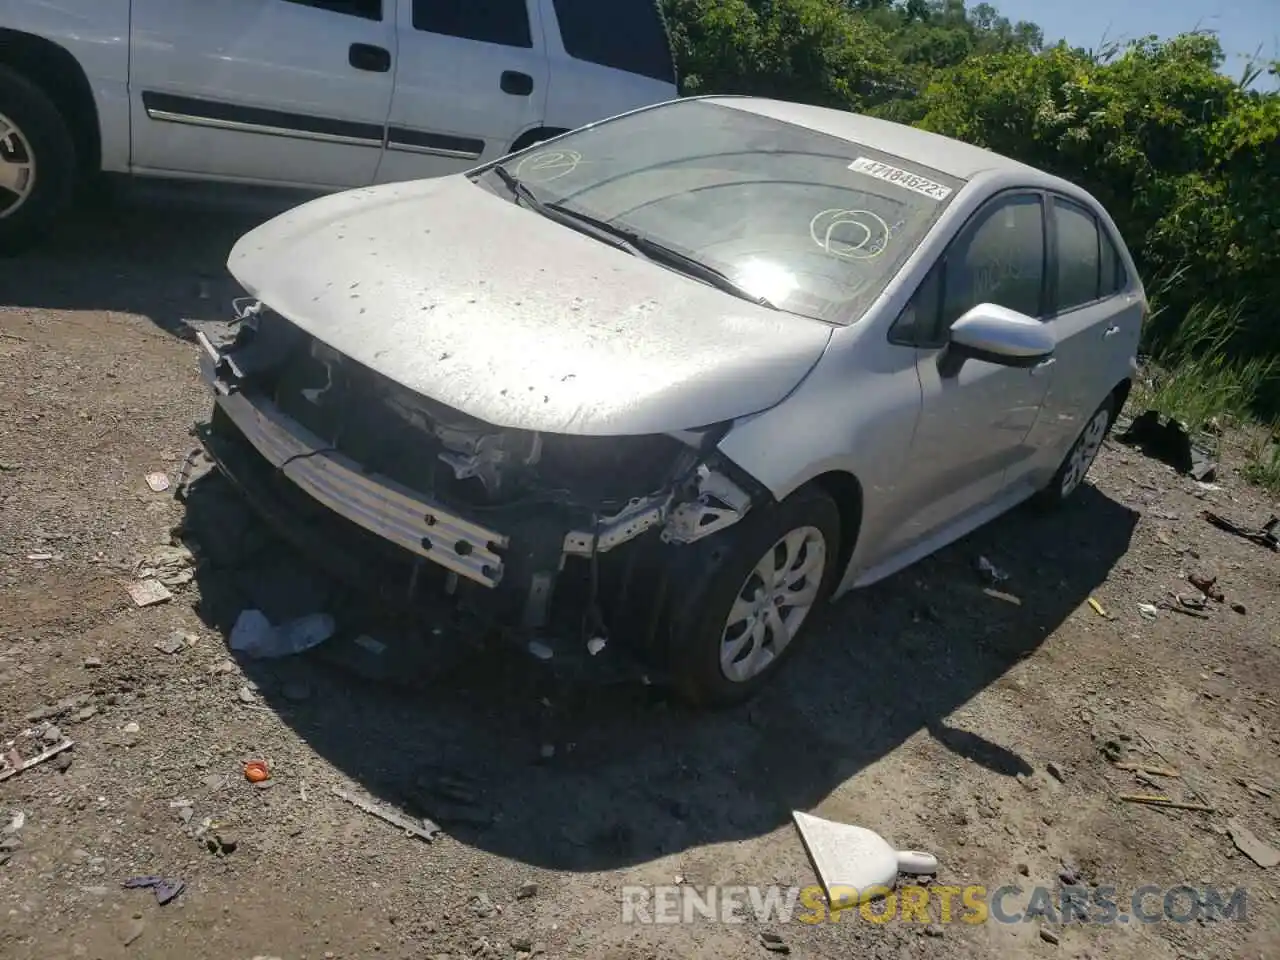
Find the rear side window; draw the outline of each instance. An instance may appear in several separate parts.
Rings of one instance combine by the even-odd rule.
[[[568,54],[577,59],[671,83],[676,80],[670,41],[656,0],[553,0],[564,47]]]
[[[1055,218],[1057,293],[1057,311],[1063,312],[1099,299],[1101,272],[1100,236],[1094,215],[1082,207],[1061,199],[1054,199]]]
[[[414,0],[412,12],[413,27],[418,30],[464,39],[513,47],[532,48],[531,30],[526,0]]]
[[[1037,195],[1019,195],[996,200],[965,227],[946,254],[943,284],[942,331],[946,330],[967,311],[981,303],[991,303],[1034,317],[1041,316],[1044,279],[1045,245],[1042,202]]]
[[[1100,274],[1100,295],[1105,298],[1121,292],[1127,286],[1127,275],[1118,249],[1112,242],[1106,230],[1099,225],[1099,234],[1101,255]]]

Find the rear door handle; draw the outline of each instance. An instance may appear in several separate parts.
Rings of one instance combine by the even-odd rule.
[[[387,49],[378,46],[360,43],[350,45],[349,52],[349,65],[354,68],[363,71],[384,73],[389,71],[391,66],[391,54]]]
[[[1109,338],[1121,332],[1121,328],[1117,325],[1113,324],[1106,329],[1103,334],[1104,339]]]
[[[529,96],[534,90],[534,81],[532,76],[518,71],[505,71],[501,74],[500,83],[500,88],[504,93],[515,96]]]
[[[1048,358],[1038,363],[1032,367],[1030,371],[1032,376],[1038,376],[1047,373],[1056,362],[1056,358]]]

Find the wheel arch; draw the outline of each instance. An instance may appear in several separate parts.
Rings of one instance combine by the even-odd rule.
[[[0,64],[16,72],[43,91],[55,105],[66,121],[76,147],[76,160],[82,174],[96,172],[101,166],[101,133],[97,106],[88,78],[77,58],[63,47],[45,38],[28,33],[0,27]]]
[[[815,488],[830,496],[839,511],[841,531],[837,561],[837,576],[833,582],[839,583],[843,579],[855,548],[862,523],[863,513],[863,489],[861,483],[854,474],[843,470],[831,470],[816,476],[803,486]]]

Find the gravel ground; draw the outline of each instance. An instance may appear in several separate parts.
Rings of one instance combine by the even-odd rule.
[[[148,488],[149,471],[176,473],[210,404],[197,376],[193,328],[220,319],[233,289],[221,266],[231,241],[270,211],[254,202],[171,195],[127,200],[82,217],[39,253],[0,266],[0,749],[28,757],[68,736],[75,747],[0,783],[0,955],[9,958],[498,957],[747,958],[787,949],[794,957],[927,957],[1262,958],[1280,950],[1279,867],[1263,868],[1236,848],[1251,834],[1280,847],[1279,556],[1203,521],[1204,508],[1258,526],[1277,508],[1226,464],[1212,489],[1111,442],[1076,504],[1053,518],[1018,511],[887,582],[849,597],[827,612],[804,655],[751,706],[720,714],[694,714],[647,687],[555,683],[509,655],[484,650],[413,683],[376,683],[310,654],[279,662],[238,661],[227,648],[226,627],[237,609],[274,598],[299,603],[313,580],[306,560],[262,534],[244,560],[155,556],[198,505]],[[945,922],[935,898],[930,924],[845,915],[839,922],[623,924],[620,891],[630,884],[814,884],[814,874],[789,818],[793,809],[876,829],[898,846],[936,853],[939,885],[1021,885],[1004,909],[1024,909],[1033,890],[1069,880],[1115,888],[1122,908],[1140,886],[1246,889],[1245,916],[1178,923]],[[343,801],[334,788],[440,823],[444,832],[428,844]],[[1213,574],[1225,595],[1198,617],[1138,606],[1199,593],[1187,576]],[[172,600],[140,609],[127,594],[140,568],[169,559]],[[186,888],[169,904],[122,883],[141,874],[183,879]],[[975,566],[981,555],[1011,575],[998,587],[1021,604],[985,594]],[[1160,794],[1213,807],[1212,813],[1122,802],[1124,793]],[[1177,768],[1178,778],[1122,771],[1114,760]],[[255,786],[242,773],[247,759],[268,760],[272,779]],[[239,510],[212,479],[196,487],[222,510]]]

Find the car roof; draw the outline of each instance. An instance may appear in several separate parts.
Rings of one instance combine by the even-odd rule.
[[[712,96],[703,98],[709,102],[758,114],[848,141],[865,145],[965,180],[984,172],[999,171],[1015,173],[1041,183],[1063,183],[1058,178],[1008,157],[944,136],[902,124],[842,110],[749,96]]]

